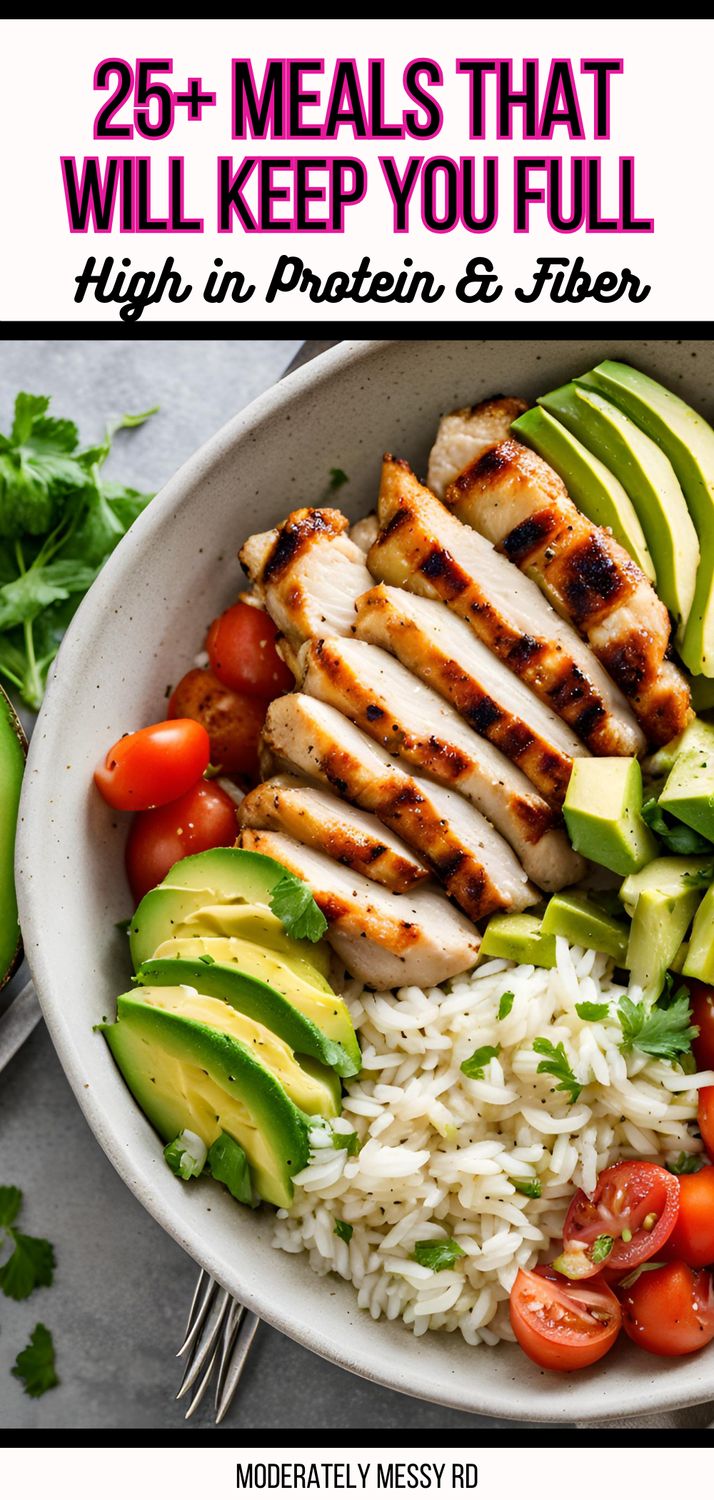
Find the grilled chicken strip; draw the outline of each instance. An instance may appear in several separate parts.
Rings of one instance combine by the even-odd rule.
[[[499,751],[471,730],[450,706],[383,650],[359,640],[333,637],[306,642],[298,656],[299,680],[304,690],[337,708],[392,754],[400,755],[437,780],[462,792],[512,845],[529,877],[545,890],[559,889],[581,877],[585,865],[572,849],[563,831],[555,827],[556,815],[525,778]]]
[[[578,737],[487,649],[465,622],[454,615],[440,603],[380,583],[358,600],[354,630],[357,637],[391,652],[406,667],[449,700],[472,727],[516,763],[549,804],[558,809],[562,807],[574,759],[589,753]]]
[[[409,766],[393,758],[330,705],[296,692],[275,699],[269,707],[263,733],[264,757],[280,767],[286,766],[332,786],[340,796],[374,814],[380,822],[397,834],[428,863],[450,895],[475,922],[497,910],[523,910],[539,898],[508,844],[467,800],[436,783],[416,777]]]
[[[526,403],[517,398],[506,398],[497,396],[471,407],[460,409],[442,416],[429,459],[427,481],[429,489],[440,498],[444,497],[449,484],[487,447],[509,437],[511,423],[526,409]]]
[[[238,555],[251,582],[292,652],[313,635],[349,632],[354,618],[354,602],[373,582],[367,570],[364,551],[347,535],[350,522],[338,510],[327,508],[304,508],[292,512],[279,528],[249,537]]]
[[[470,524],[535,581],[565,618],[571,620],[628,699],[651,745],[660,746],[682,732],[691,716],[690,692],[684,676],[667,657],[670,645],[670,618],[649,580],[610,533],[585,517],[571,500],[558,474],[537,454],[513,437],[485,447],[447,488],[445,500],[462,522]]]
[[[390,832],[371,814],[351,807],[332,793],[291,775],[278,775],[264,782],[246,795],[238,809],[238,825],[283,833],[325,853],[340,863],[397,893],[405,893],[428,878],[430,872],[399,838]]]
[[[397,895],[364,877],[347,870],[323,854],[279,833],[245,828],[241,834],[241,847],[252,849],[276,859],[308,884],[328,924],[328,939],[351,973],[374,989],[393,988],[411,984],[435,986],[475,966],[481,938],[470,922],[434,886],[425,886],[407,895]]]
[[[461,522],[416,479],[407,462],[385,456],[378,507],[381,530],[368,555],[369,568],[377,579],[428,597],[442,599],[456,613],[467,620],[478,637],[584,740],[590,750],[600,755],[635,755],[645,750],[645,738],[624,697],[571,625],[558,615],[537,586],[475,530]]]
[[[349,534],[351,540],[366,554],[378,535],[379,525],[376,512],[372,511],[366,516],[351,526]]]

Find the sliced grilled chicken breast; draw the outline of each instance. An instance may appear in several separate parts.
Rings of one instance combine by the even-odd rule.
[[[585,746],[572,731],[481,642],[466,624],[441,603],[380,583],[358,600],[354,632],[357,637],[391,652],[406,667],[450,701],[476,732],[486,737],[511,761],[515,762],[552,807],[562,808],[574,759],[588,754]]]
[[[510,846],[468,801],[436,783],[414,776],[409,766],[393,758],[330,705],[298,692],[275,699],[268,708],[263,734],[263,761],[266,773],[274,766],[288,767],[328,784],[342,797],[373,814],[421,856],[465,912],[476,922],[496,910],[523,910],[538,899],[538,892],[530,885]]]
[[[373,815],[351,807],[332,793],[289,775],[278,775],[259,785],[244,798],[238,810],[239,826],[281,832],[323,852],[336,861],[398,893],[404,893],[428,878],[430,872],[400,839],[386,829]]]
[[[349,520],[337,510],[326,508],[304,508],[292,512],[278,529],[249,537],[239,554],[242,565],[276,625],[293,651],[305,640],[316,634],[349,632],[354,618],[354,600],[372,584],[362,549],[348,537]]]
[[[434,886],[425,886],[407,895],[394,894],[371,880],[346,869],[322,853],[275,832],[245,828],[239,837],[243,848],[253,849],[277,860],[310,886],[316,901],[327,921],[330,942],[353,975],[375,989],[414,984],[425,986],[437,985],[473,967],[479,954],[480,937],[473,925]]]
[[[444,497],[447,487],[477,455],[487,447],[509,436],[511,422],[526,409],[526,403],[517,398],[493,397],[472,407],[463,408],[442,416],[429,459],[427,481],[429,489],[440,498]]]
[[[456,613],[467,620],[477,636],[587,743],[592,752],[604,755],[631,755],[643,752],[646,740],[627,702],[575,629],[558,615],[537,586],[474,529],[464,525],[416,478],[406,462],[386,455],[383,466],[378,509],[381,530],[368,555],[369,568],[377,579],[431,598],[440,598]]]
[[[559,476],[539,455],[512,437],[485,447],[446,489],[446,502],[460,519],[475,528],[539,585],[563,617],[573,622],[630,702],[650,744],[658,746],[682,732],[691,715],[690,692],[684,676],[667,657],[670,646],[670,621],[667,609],[644,574],[610,532],[594,524],[575,506]]]
[[[383,650],[360,640],[331,637],[307,642],[299,652],[298,671],[303,690],[337,708],[392,754],[400,755],[443,784],[459,789],[514,847],[528,876],[544,889],[557,889],[581,877],[585,865],[572,849],[563,831],[555,827],[556,815],[519,770],[485,740],[473,733],[450,706]]]

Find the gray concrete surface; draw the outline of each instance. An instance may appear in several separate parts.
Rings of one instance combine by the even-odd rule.
[[[53,1240],[57,1255],[56,1284],[18,1305],[0,1296],[0,1429],[169,1429],[183,1426],[182,1408],[173,1401],[180,1371],[174,1355],[189,1305],[197,1268],[150,1218],[119,1180],[93,1139],[64,1078],[44,1028],[39,1028],[0,1079],[0,1182],[18,1184],[26,1194],[23,1228]],[[112,462],[115,474],[141,487],[157,488],[191,452],[225,420],[277,377],[298,349],[297,341],[30,341],[0,343],[0,431],[6,430],[16,390],[53,394],[55,411],[79,420],[84,438],[99,438],[106,417],[159,404],[162,411],[144,429],[119,436]],[[228,1425],[237,1429],[465,1429],[514,1426],[439,1408],[388,1392],[334,1368],[267,1327],[261,1330]],[[38,1319],[54,1332],[61,1385],[38,1401],[28,1399],[9,1370]],[[196,1425],[211,1426],[208,1414]]]

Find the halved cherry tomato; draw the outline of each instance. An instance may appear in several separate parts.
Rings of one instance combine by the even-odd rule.
[[[698,981],[690,981],[689,986],[692,1008],[692,1023],[699,1028],[699,1034],[692,1044],[692,1049],[699,1069],[714,1069],[714,989]]]
[[[702,1137],[708,1155],[714,1162],[714,1086],[699,1090],[698,1103],[698,1122]]]
[[[679,1203],[680,1184],[677,1177],[657,1165],[641,1161],[624,1161],[605,1169],[600,1175],[592,1198],[579,1189],[572,1200],[565,1220],[563,1253],[554,1263],[558,1271],[576,1280],[595,1275],[606,1266],[613,1271],[624,1271],[656,1257],[656,1252],[667,1240],[674,1226]]]
[[[162,881],[175,863],[186,855],[198,853],[210,848],[234,845],[238,832],[235,804],[223,789],[212,782],[201,780],[181,797],[167,806],[139,813],[132,823],[125,851],[126,870],[134,899],[138,902],[151,889]]]
[[[190,716],[171,715],[170,719],[125,736],[113,745],[94,773],[95,784],[106,802],[115,809],[129,811],[160,807],[183,795],[203,774],[209,762],[210,748],[209,737],[205,729]]]
[[[214,620],[205,641],[211,668],[218,679],[233,690],[264,698],[269,700],[292,687],[294,683],[293,675],[277,653],[275,643],[278,631],[270,618],[262,609],[239,601]]]
[[[549,1266],[540,1266],[531,1271],[519,1270],[510,1295],[510,1313],[513,1330],[522,1349],[534,1362],[544,1368],[566,1372],[583,1368],[602,1358],[614,1344],[621,1326],[621,1312],[618,1300],[601,1277],[580,1286],[559,1275]]]
[[[667,1258],[680,1259],[691,1267],[700,1267],[714,1263],[714,1166],[710,1165],[701,1168],[695,1173],[684,1175],[679,1178],[680,1190],[679,1210],[674,1228],[666,1243]]]
[[[710,1272],[693,1270],[680,1260],[655,1269],[643,1271],[623,1296],[622,1309],[625,1330],[633,1341],[653,1354],[669,1357],[689,1354],[706,1345],[714,1338],[714,1293]]]
[[[237,773],[255,776],[258,768],[258,741],[267,709],[266,700],[235,692],[223,684],[210,670],[197,668],[188,672],[180,681],[172,693],[168,707],[169,719],[185,717],[200,722],[210,738],[210,761],[227,774]]]

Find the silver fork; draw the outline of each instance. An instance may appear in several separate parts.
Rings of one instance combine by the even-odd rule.
[[[216,1426],[225,1418],[234,1398],[259,1325],[259,1318],[230,1296],[205,1270],[201,1270],[195,1288],[182,1345],[176,1356],[185,1360],[183,1377],[176,1400],[192,1395],[184,1415],[187,1420],[193,1416],[213,1383],[214,1387],[213,1399]]]

